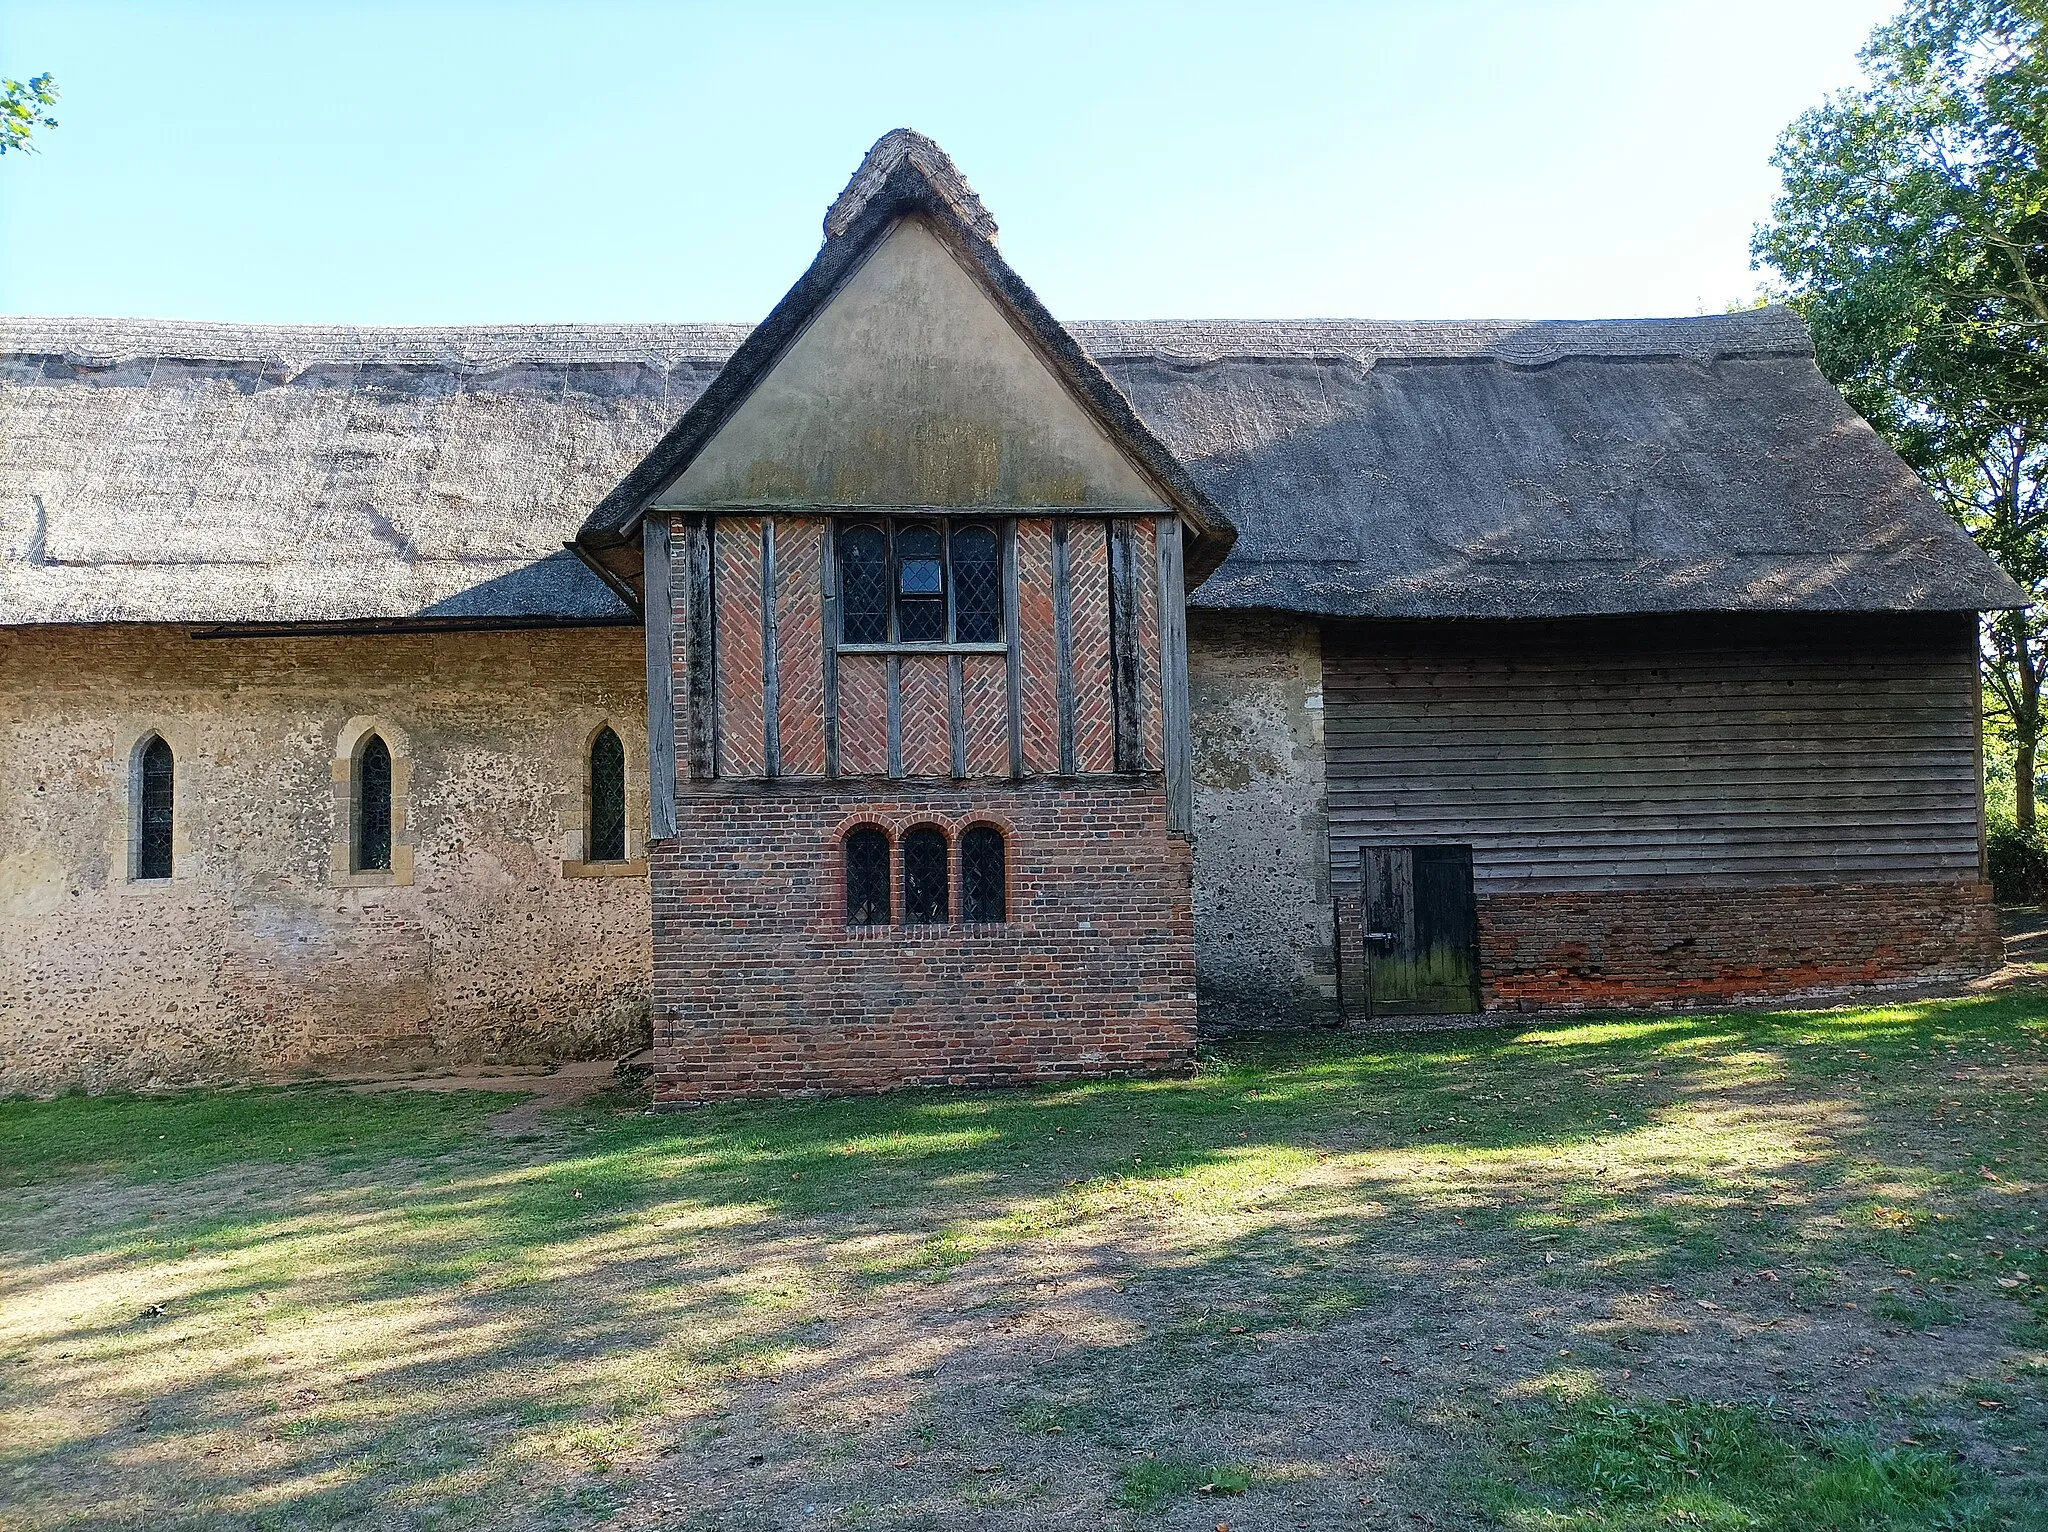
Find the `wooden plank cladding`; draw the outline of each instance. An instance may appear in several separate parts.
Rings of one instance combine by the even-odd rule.
[[[692,776],[740,780],[878,777],[918,780],[1140,775],[1159,771],[1167,755],[1160,556],[1155,518],[1086,516],[966,517],[911,536],[886,518],[732,513],[708,516],[677,537],[676,584],[688,587],[676,660],[691,675]],[[836,563],[854,534],[868,538],[867,565]],[[930,581],[936,595],[896,589],[896,580]],[[846,639],[849,602],[863,623],[857,640]],[[876,585],[875,548],[884,549],[886,590]],[[713,647],[690,643],[689,634],[707,635]],[[877,616],[876,601],[902,603]]]
[[[1331,866],[1339,884],[1354,890],[1360,847],[1379,844],[1470,843],[1479,894],[1665,887],[1971,881],[1979,874],[1975,632],[1970,616],[1820,617],[1670,617],[1486,624],[1359,623],[1326,625],[1324,655]]]

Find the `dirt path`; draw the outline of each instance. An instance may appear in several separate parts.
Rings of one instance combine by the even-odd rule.
[[[487,1119],[490,1130],[501,1133],[532,1132],[542,1127],[544,1113],[581,1101],[615,1084],[617,1065],[611,1060],[567,1061],[557,1065],[466,1073],[357,1080],[347,1084],[352,1093],[364,1094],[390,1090],[528,1092],[528,1099]]]

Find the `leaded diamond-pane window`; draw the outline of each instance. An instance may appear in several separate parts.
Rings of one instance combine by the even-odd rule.
[[[139,777],[139,806],[135,878],[148,880],[167,879],[173,875],[174,769],[173,751],[159,735],[151,739],[141,754]]]
[[[996,533],[985,525],[954,526],[949,544],[954,585],[954,640],[963,643],[996,642],[1002,637],[1001,553]]]
[[[968,829],[961,837],[962,917],[966,922],[1001,923],[1007,919],[1006,861],[1004,838],[1000,830],[988,825],[978,825]]]
[[[903,839],[905,921],[914,924],[944,924],[948,918],[948,843],[944,831],[928,825],[911,829]]]
[[[844,839],[844,867],[848,924],[852,926],[884,926],[890,922],[890,844],[885,832],[873,827],[859,827],[850,832]]]
[[[625,857],[625,766],[622,744],[615,732],[607,726],[600,729],[591,744],[589,767],[590,815],[588,859],[594,861],[623,861]]]
[[[354,866],[355,871],[389,871],[391,866],[392,814],[392,761],[388,745],[373,733],[362,747],[358,758]]]
[[[897,638],[903,642],[940,642],[946,638],[946,606],[940,533],[937,528],[923,524],[898,527],[895,540],[897,579]]]
[[[848,527],[839,534],[841,621],[841,641],[845,643],[886,643],[890,637],[890,587],[888,545],[885,533],[877,526],[862,524]]]
[[[837,534],[840,611],[838,642],[845,645],[999,644],[1003,637],[1003,551],[998,531],[988,523],[905,519],[883,524],[865,522],[844,524]]]

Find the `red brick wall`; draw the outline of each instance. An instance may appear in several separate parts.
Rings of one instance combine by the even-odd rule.
[[[1974,881],[1778,887],[1705,887],[1481,895],[1479,913],[1484,1000],[1488,1009],[1535,1010],[1564,1007],[1625,1007],[1722,1002],[1908,978],[1962,976],[1994,969],[2003,958],[1989,886]]]
[[[1173,1070],[1190,1062],[1195,1023],[1189,844],[1167,831],[1163,790],[1157,777],[1078,786],[1049,783],[932,789],[880,782],[697,788],[681,798],[677,838],[654,847],[654,1025],[658,1099],[666,1105],[744,1095],[880,1090],[906,1084],[973,1085]],[[1010,919],[1006,925],[852,929],[845,926],[839,836],[854,823],[879,823],[896,836],[913,824],[939,822],[954,840],[954,912],[958,916],[958,830],[979,820],[1007,827]],[[900,863],[894,881],[900,918]]]

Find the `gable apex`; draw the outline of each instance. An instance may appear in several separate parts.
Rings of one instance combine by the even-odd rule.
[[[938,145],[907,130],[896,130],[875,145],[827,217],[826,240],[809,268],[741,345],[703,394],[588,517],[574,542],[580,554],[618,584],[637,585],[640,529],[647,509],[675,483],[897,225],[915,216],[960,265],[1112,446],[1152,483],[1185,527],[1187,580],[1190,589],[1220,565],[1236,538],[1236,530],[1135,411],[1127,398],[1004,261],[992,241],[995,223]]]
[[[962,223],[992,245],[997,243],[998,225],[948,155],[935,141],[908,128],[897,128],[884,135],[871,149],[825,215],[823,227],[827,241],[841,236],[887,191],[892,173],[906,164],[929,192],[941,200]]]

